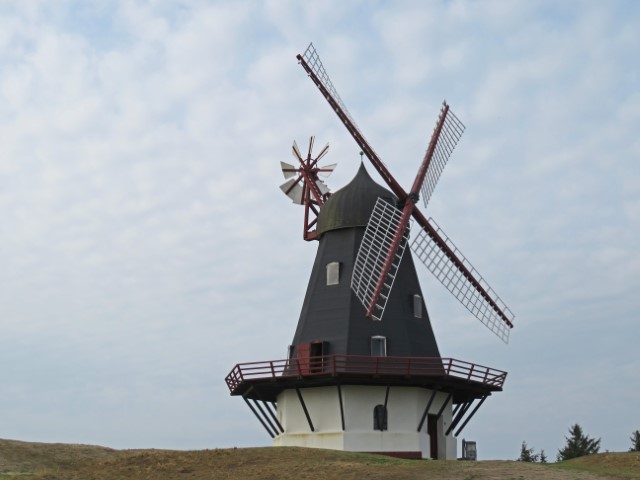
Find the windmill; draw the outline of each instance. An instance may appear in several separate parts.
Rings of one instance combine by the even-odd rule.
[[[298,165],[280,164],[286,180],[280,189],[305,210],[303,239],[318,241],[318,247],[297,327],[285,359],[237,364],[225,379],[232,395],[241,396],[273,440],[273,444],[383,453],[411,458],[456,459],[458,436],[491,393],[502,391],[507,372],[440,355],[413,261],[415,255],[485,325],[506,342],[513,317],[510,311],[431,218],[427,220],[416,205],[421,192],[426,205],[437,181],[465,127],[444,103],[428,148],[409,193],[404,191],[362,135],[332,84],[312,44],[298,60],[389,188],[380,185],[373,180],[362,163],[352,182],[330,194],[320,177],[329,175],[335,166],[319,167],[317,162],[327,154],[328,144],[314,157],[312,136],[305,158],[294,141],[292,152]]]

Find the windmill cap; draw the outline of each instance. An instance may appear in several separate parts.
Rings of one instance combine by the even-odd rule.
[[[344,228],[359,227],[366,227],[377,199],[381,197],[396,203],[397,198],[388,190],[377,183],[371,178],[362,162],[359,169],[352,181],[331,195],[322,207],[318,215],[317,230],[318,237],[328,231]]]

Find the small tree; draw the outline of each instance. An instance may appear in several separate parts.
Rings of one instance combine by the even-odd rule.
[[[534,453],[534,448],[528,448],[526,443],[524,440],[522,443],[520,457],[516,461],[529,462],[534,463],[538,461],[539,455]]]
[[[545,450],[541,450],[540,455],[540,463],[544,464],[547,463],[547,458],[544,451]]]
[[[628,450],[631,452],[635,452],[640,451],[640,430],[635,430],[637,431],[633,432],[631,437],[630,438],[632,445],[630,449]]]
[[[567,443],[564,448],[563,448],[558,451],[557,460],[562,461],[587,455],[595,454],[598,453],[601,439],[597,439],[597,440],[590,438],[584,434],[581,427],[577,424],[575,424],[569,429],[570,437],[566,437]]]

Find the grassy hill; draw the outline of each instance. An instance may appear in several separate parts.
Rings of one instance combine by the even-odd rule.
[[[295,448],[268,448],[222,449],[193,451],[139,450],[117,450],[96,446],[34,443],[0,440],[0,479],[59,480],[158,480],[250,479],[297,480],[321,478],[325,480],[396,479],[479,480],[505,479],[522,480],[571,480],[640,479],[640,453],[606,453],[555,464],[542,465],[508,461],[482,461],[478,462],[402,460],[376,455]]]

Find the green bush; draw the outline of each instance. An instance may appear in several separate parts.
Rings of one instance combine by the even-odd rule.
[[[584,434],[581,427],[577,424],[575,424],[569,429],[570,437],[566,437],[567,443],[564,448],[560,449],[557,456],[557,461],[562,461],[587,455],[595,454],[598,453],[601,439],[593,439]]]
[[[631,437],[630,438],[632,445],[630,449],[628,450],[631,452],[635,452],[640,451],[640,430],[635,430],[637,431],[633,432]]]

